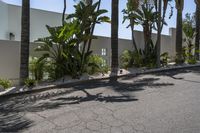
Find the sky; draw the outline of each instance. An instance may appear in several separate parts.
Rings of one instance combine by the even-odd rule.
[[[62,13],[63,7],[63,0],[30,0],[31,2],[31,8],[33,8],[45,10]],[[119,20],[119,36],[120,38],[129,39],[131,38],[131,33],[130,29],[127,29],[128,22],[122,24],[123,19],[123,15],[121,11],[125,8],[127,0],[118,0],[120,1],[119,6],[120,15]],[[169,10],[166,17],[166,21],[168,25],[163,28],[162,34],[168,35],[169,33],[169,28],[172,27],[176,27],[176,13],[175,6],[174,2],[171,2],[171,4],[174,8],[173,13],[173,15],[171,19],[168,19],[169,15]],[[110,37],[110,24],[108,24],[104,23],[104,24],[97,25],[95,29],[95,35],[106,36]],[[187,13],[194,13],[195,11],[195,5],[194,0],[185,0],[183,15],[184,15]],[[103,9],[107,9],[109,13],[105,14],[110,17],[111,15],[111,0],[102,0],[101,8]],[[67,0],[67,9],[66,13],[69,14],[69,13],[73,13],[74,11],[73,5],[77,3],[74,2],[74,0]],[[1,0],[3,1],[10,4],[17,5],[21,5],[22,0]],[[140,26],[136,26],[136,30],[142,30],[142,27]]]

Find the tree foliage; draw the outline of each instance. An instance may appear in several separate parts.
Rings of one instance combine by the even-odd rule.
[[[36,41],[42,43],[36,50],[36,51],[40,51],[44,53],[40,60],[50,60],[52,64],[51,67],[50,65],[52,71],[54,72],[53,77],[56,79],[60,78],[66,75],[71,75],[73,79],[74,78],[78,78],[85,72],[87,67],[93,66],[97,66],[93,63],[89,63],[89,59],[92,53],[91,49],[85,50],[88,45],[89,40],[97,38],[89,31],[94,23],[109,22],[109,18],[101,15],[107,12],[106,10],[97,10],[98,5],[99,3],[98,2],[90,5],[85,4],[84,2],[80,1],[80,3],[74,6],[75,8],[75,13],[71,14],[68,15],[67,20],[62,26],[54,27],[46,26],[50,35],[49,37],[41,38]]]

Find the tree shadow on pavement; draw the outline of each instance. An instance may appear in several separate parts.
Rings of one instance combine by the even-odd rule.
[[[131,102],[139,100],[134,96],[134,92],[145,90],[145,87],[154,87],[171,86],[174,84],[170,83],[162,83],[156,82],[160,79],[156,78],[146,78],[133,82],[129,83],[121,82],[117,82],[99,81],[77,85],[71,88],[75,91],[72,92],[80,92],[85,95],[76,95],[76,93],[72,93],[72,95],[66,95],[70,92],[65,90],[62,94],[58,88],[59,95],[53,95],[49,94],[44,101],[36,99],[36,101],[30,101],[26,99],[28,98],[37,97],[36,94],[29,94],[8,98],[0,99],[0,132],[17,132],[28,128],[32,125],[33,121],[29,120],[23,115],[27,112],[39,112],[50,109],[54,109],[59,108],[63,106],[93,101],[108,103],[109,102],[113,103],[118,102]],[[103,94],[105,93],[97,90],[103,87],[105,91],[105,89],[111,90],[113,93]]]
[[[152,75],[161,76],[166,76],[176,80],[179,80],[189,82],[196,83],[200,83],[199,81],[190,80],[188,79],[184,79],[184,77],[180,77],[182,76],[179,74],[193,73],[199,75],[200,75],[200,68],[196,67],[196,68],[183,69],[177,70],[166,71],[166,72],[155,73]]]
[[[12,108],[2,108],[2,103],[0,103],[0,131],[1,133],[8,132],[18,132],[22,130],[22,129],[26,129],[30,127],[32,123],[32,121],[25,118],[24,118],[22,114],[17,111],[11,109],[14,109]]]
[[[155,73],[152,75],[161,76],[166,76],[170,77],[174,79],[184,79],[180,77],[174,77],[179,74],[190,73],[194,73],[199,75],[200,73],[200,68],[190,68],[188,69],[183,69],[175,70],[171,70],[164,72]]]
[[[79,90],[88,89],[86,90],[98,88],[102,87],[110,89],[116,92],[122,93],[125,92],[125,93],[128,92],[141,91],[145,89],[145,87],[154,87],[171,86],[175,84],[171,83],[165,83],[161,82],[163,83],[155,82],[161,80],[158,78],[144,78],[137,80],[137,81],[128,83],[126,82],[114,82],[104,81],[94,82],[90,84],[86,84],[85,86],[85,84],[79,85],[72,87],[76,90]],[[133,77],[132,78],[133,80]]]
[[[139,100],[135,97],[133,92],[141,91],[145,89],[146,86],[150,87],[159,88],[163,86],[171,86],[175,84],[169,83],[154,83],[154,82],[159,80],[159,78],[144,78],[140,80],[139,80],[136,82],[132,83],[112,82],[107,81],[101,82],[94,82],[90,84],[84,85],[78,85],[73,87],[74,89],[80,92],[85,95],[79,95],[67,96],[69,97],[64,96],[57,98],[51,100],[45,103],[42,103],[37,106],[40,108],[45,108],[46,105],[48,105],[48,108],[52,108],[50,105],[52,104],[53,107],[56,107],[61,106],[67,104],[69,105],[74,104],[79,104],[85,102],[93,101],[104,102],[106,103],[109,102],[113,103],[118,102],[130,102]],[[104,88],[105,91],[106,89],[114,91],[117,94],[111,95],[113,94],[102,94],[104,93],[97,90],[100,88]],[[96,89],[96,92],[92,92],[91,94],[90,90],[93,90]]]

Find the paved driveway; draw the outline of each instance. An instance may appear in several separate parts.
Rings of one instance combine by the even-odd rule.
[[[1,99],[0,104],[0,132],[14,132],[47,133],[118,133],[200,133],[200,69],[190,69],[192,70],[173,71],[166,73],[153,74],[131,77],[121,78],[118,83],[110,83],[106,81],[102,82],[97,82],[75,86],[71,88],[63,88],[42,93],[25,95],[7,99]],[[36,100],[42,98],[41,95],[44,95],[42,100]],[[54,93],[54,97],[50,95]],[[72,89],[71,93],[68,92]]]

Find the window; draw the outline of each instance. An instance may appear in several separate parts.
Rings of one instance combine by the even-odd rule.
[[[101,54],[104,56],[108,55],[107,54],[107,50],[104,48],[102,48]]]
[[[103,67],[107,65],[107,61],[104,59],[103,58],[102,67]]]

